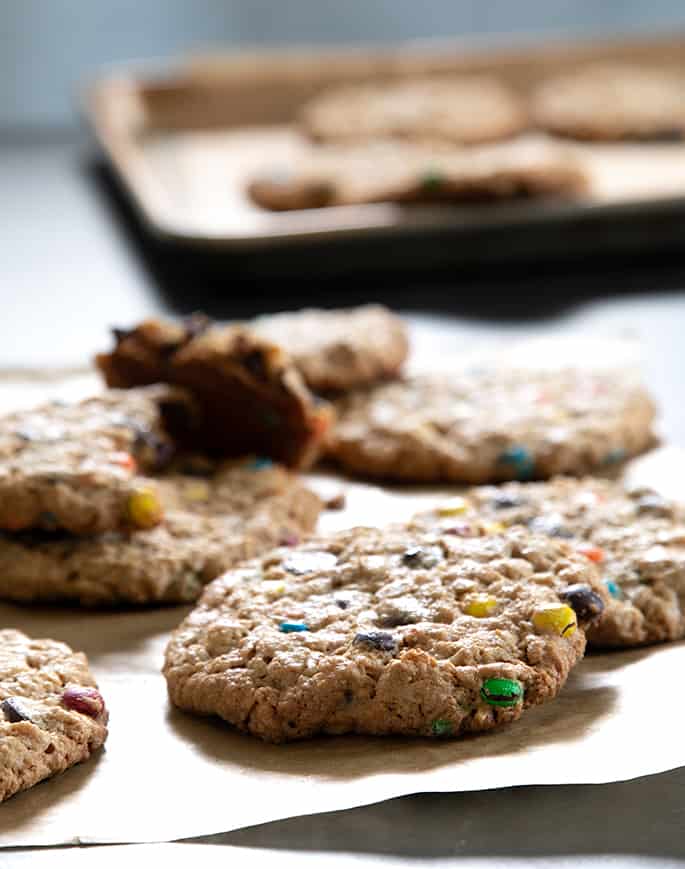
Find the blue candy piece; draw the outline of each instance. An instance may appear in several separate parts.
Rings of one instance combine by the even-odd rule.
[[[532,477],[535,469],[535,460],[527,448],[523,446],[512,446],[503,451],[498,458],[498,463],[508,465],[513,468],[516,480],[525,480]]]
[[[604,459],[604,463],[610,465],[619,463],[625,460],[627,456],[626,450],[622,448],[613,448],[605,455]]]
[[[611,596],[618,599],[622,597],[622,593],[618,585],[613,581],[609,579],[603,581]]]
[[[305,632],[309,630],[308,626],[304,623],[290,622],[282,622],[279,626],[279,630],[284,633],[301,632]]]
[[[269,468],[273,466],[273,462],[270,458],[264,457],[257,457],[247,465],[250,470],[261,470]]]

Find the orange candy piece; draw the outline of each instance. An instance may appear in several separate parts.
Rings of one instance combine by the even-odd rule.
[[[582,546],[578,550],[591,561],[598,564],[603,562],[605,557],[604,552],[601,548],[590,546]]]

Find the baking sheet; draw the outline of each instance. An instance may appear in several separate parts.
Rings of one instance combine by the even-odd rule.
[[[588,226],[602,226],[615,217],[627,220],[648,212],[657,220],[682,209],[685,201],[685,149],[682,144],[633,143],[578,145],[565,141],[588,168],[591,192],[572,201],[493,203],[482,205],[407,207],[379,204],[303,210],[279,214],[255,207],[245,194],[245,184],[254,172],[280,165],[304,146],[291,121],[305,102],[328,87],[397,77],[454,74],[497,75],[524,94],[538,81],[588,63],[620,62],[651,67],[681,66],[685,42],[680,33],[596,41],[581,40],[482,45],[440,40],[386,45],[262,51],[183,58],[139,66],[128,64],[101,77],[85,94],[85,113],[104,152],[149,228],[157,234],[179,243],[243,250],[361,236],[370,239],[446,230],[469,235],[467,245],[453,245],[452,257],[492,259],[494,239],[500,239],[502,227],[531,229],[542,224],[566,228],[565,242],[588,248]],[[617,228],[592,235],[594,244],[608,245]],[[531,253],[520,232],[515,250]],[[496,247],[501,257],[512,244],[511,238]],[[545,240],[535,235],[536,254]]]
[[[344,809],[417,792],[468,791],[529,784],[597,783],[624,780],[685,765],[685,745],[680,718],[676,713],[660,716],[658,739],[650,742],[649,752],[643,750],[646,705],[656,700],[677,710],[685,644],[589,656],[575,670],[557,701],[527,712],[519,722],[501,731],[451,742],[351,737],[327,738],[275,747],[234,732],[218,720],[196,718],[169,708],[160,667],[168,634],[189,610],[183,607],[133,612],[90,613],[72,609],[30,608],[0,604],[0,625],[62,640],[87,653],[111,713],[110,736],[105,749],[91,760],[0,805],[0,847],[160,841],[212,834],[287,817]],[[388,488],[344,481],[330,473],[312,475],[312,484],[321,490],[346,493],[346,509],[324,515],[321,527],[327,531],[353,524],[394,521],[439,501],[448,490]],[[685,451],[667,446],[631,464],[631,480],[659,484],[673,495],[685,484]],[[37,400],[39,393],[54,392],[55,382],[37,379],[30,385],[15,383],[0,386],[0,406]],[[59,385],[59,394],[74,396],[92,386],[92,376],[86,373]]]

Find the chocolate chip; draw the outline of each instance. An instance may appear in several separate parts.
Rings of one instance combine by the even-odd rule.
[[[30,716],[18,698],[11,697],[4,700],[0,703],[0,707],[7,721],[11,723],[15,723],[23,721],[30,721]]]
[[[442,551],[439,547],[435,546],[426,547],[414,546],[406,549],[402,556],[402,562],[406,565],[413,568],[421,567],[426,568],[430,568],[436,565],[441,561],[443,556]]]
[[[139,426],[134,426],[135,436],[133,447],[137,459],[149,469],[157,471],[167,466],[173,457],[175,451],[173,445],[168,441],[164,440],[151,431]]]
[[[267,369],[263,353],[259,350],[253,350],[246,354],[242,361],[242,363],[249,372],[259,379],[266,379]]]
[[[508,509],[523,506],[526,502],[525,498],[504,493],[499,493],[490,502],[492,507],[498,510],[503,509]]]
[[[112,327],[111,330],[112,335],[117,345],[119,344],[128,337],[133,334],[135,330],[129,329],[124,329],[116,327]]]
[[[354,639],[354,645],[364,645],[382,651],[395,652],[397,644],[395,640],[391,634],[383,632],[374,631],[374,632],[357,633]]]
[[[340,609],[345,610],[349,608],[349,601],[339,598],[335,600],[336,605],[340,608]]]
[[[593,591],[591,587],[580,584],[575,584],[570,586],[559,595],[566,603],[570,605],[576,614],[579,622],[591,622],[597,619],[604,612],[605,605],[600,595]]]

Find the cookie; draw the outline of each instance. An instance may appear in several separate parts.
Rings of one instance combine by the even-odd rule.
[[[460,505],[459,520],[468,524],[470,517],[507,526],[522,525],[533,531],[568,540],[573,547],[597,564],[612,598],[598,623],[588,631],[589,643],[596,646],[636,646],[651,643],[680,640],[685,636],[685,508],[648,489],[627,488],[619,482],[589,478],[579,479],[558,478],[544,483],[511,483],[496,487],[481,487],[468,491]],[[439,513],[425,514],[423,518],[454,525],[456,512],[439,520]]]
[[[114,531],[89,538],[33,533],[0,536],[0,599],[22,602],[47,601],[68,601],[91,607],[105,607],[120,604],[145,605],[194,601],[206,583],[237,563],[282,544],[293,544],[314,528],[322,505],[318,497],[301,484],[293,474],[263,458],[226,463],[211,476],[199,476],[204,470],[195,463],[186,468],[186,473],[172,472],[158,481],[164,499],[170,506],[163,522],[153,529],[128,535]]]
[[[0,802],[88,758],[103,745],[107,736],[107,711],[84,654],[74,652],[65,644],[48,639],[32,640],[17,630],[0,630]]]
[[[633,140],[681,140],[685,132],[685,77],[680,72],[645,68],[627,65],[592,65],[545,81],[532,95],[531,110],[534,121],[541,128],[553,134],[584,140],[610,141]]]
[[[400,318],[381,305],[367,305],[355,308],[331,310],[310,309],[261,317],[251,323],[259,334],[283,347],[289,354],[310,388],[315,392],[346,391],[397,376],[408,354],[409,345],[406,327]]]
[[[256,451],[293,467],[307,467],[316,459],[331,422],[331,408],[326,404],[315,400],[286,354],[280,348],[243,326],[215,326],[204,317],[194,317],[181,324],[149,319],[131,330],[115,330],[116,346],[111,353],[98,355],[95,361],[109,386],[127,388],[155,382],[164,382],[185,386],[199,405],[203,423],[188,431],[186,418],[168,421],[173,435],[191,449],[212,451],[223,456],[234,456]]]
[[[464,148],[447,148],[395,142],[376,142],[361,146],[322,146],[304,151],[288,164],[271,167],[255,175],[248,184],[247,193],[257,205],[274,211],[379,203],[478,203],[534,197],[574,197],[584,192],[587,185],[586,175],[578,158],[559,146],[544,141],[522,140],[515,142]]]
[[[74,404],[55,402],[0,418],[0,530],[17,531],[33,528],[48,530],[62,529],[74,534],[91,534],[108,530],[151,527],[161,520],[163,511],[153,481],[143,475],[160,470],[173,455],[173,445],[162,424],[164,414],[172,408],[176,417],[180,408],[188,416],[191,412],[184,393],[161,387],[126,392],[114,390]]]
[[[546,478],[561,473],[580,475],[601,467],[606,468],[653,445],[654,406],[646,390],[627,374],[573,370],[541,372],[478,368],[446,375],[426,375],[346,396],[337,403],[339,419],[329,446],[330,454],[346,471],[363,476],[420,482],[441,481],[480,483],[512,479]]]
[[[526,708],[552,699],[561,689],[571,668],[582,657],[585,645],[583,626],[600,613],[607,597],[593,565],[562,542],[534,537],[521,529],[469,538],[439,534],[409,525],[382,529],[356,528],[258,559],[215,580],[169,641],[164,666],[171,701],[180,708],[204,715],[218,715],[236,727],[270,742],[280,742],[325,734],[357,733],[447,737],[487,729],[516,720]],[[581,617],[562,599],[569,586],[583,589],[595,612],[580,608]]]
[[[334,143],[357,143],[386,138],[419,141],[442,141],[455,144],[477,144],[505,139],[522,131],[527,125],[526,105],[516,94],[495,78],[475,77],[428,78],[343,87],[322,93],[304,106],[299,114],[299,124],[306,135],[319,142]]]

